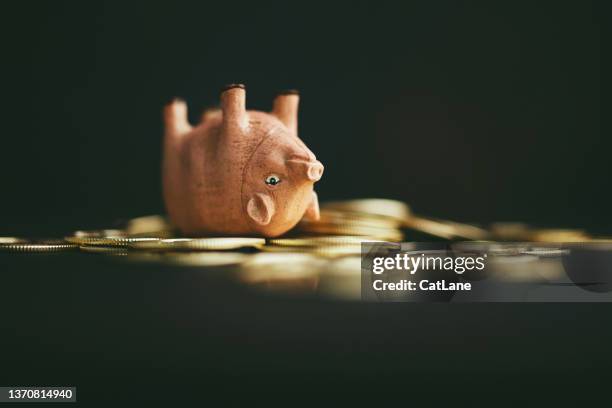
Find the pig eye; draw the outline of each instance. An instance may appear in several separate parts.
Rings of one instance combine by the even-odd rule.
[[[265,180],[265,182],[267,185],[274,186],[280,183],[281,181],[281,180],[277,175],[271,174],[273,175],[269,175]]]

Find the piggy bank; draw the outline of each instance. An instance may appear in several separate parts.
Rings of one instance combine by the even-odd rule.
[[[176,99],[166,106],[164,112],[165,129],[163,167],[163,186],[164,200],[171,222],[183,233],[190,236],[217,235],[254,235],[270,237],[281,235],[293,227],[304,217],[313,220],[319,219],[319,205],[313,186],[322,176],[323,166],[297,135],[297,122],[299,95],[294,90],[276,96],[271,113],[247,110],[245,104],[246,93],[243,85],[230,85],[221,92],[221,108],[204,112],[200,125],[193,127],[188,123],[186,102]]]

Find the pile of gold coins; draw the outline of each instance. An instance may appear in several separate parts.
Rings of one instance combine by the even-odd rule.
[[[495,250],[496,241],[550,242],[581,242],[595,240],[582,230],[552,229],[535,229],[520,223],[496,223],[488,228],[420,216],[413,213],[408,205],[402,202],[385,199],[357,199],[322,204],[320,221],[303,221],[285,236],[269,239],[253,237],[216,237],[194,238],[180,237],[164,216],[146,216],[133,219],[125,223],[122,228],[96,231],[78,231],[62,239],[38,241],[14,237],[0,237],[0,252],[43,253],[73,251],[109,256],[122,261],[137,262],[149,262],[191,267],[226,268],[230,277],[238,282],[270,289],[310,291],[341,298],[359,298],[361,263],[361,243],[374,241],[391,242],[414,241],[416,236],[425,241],[427,237],[454,242],[467,242],[471,245]],[[554,248],[546,247],[544,251],[554,251]]]

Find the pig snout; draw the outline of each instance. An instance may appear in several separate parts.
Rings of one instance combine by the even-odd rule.
[[[320,180],[322,176],[324,170],[324,166],[317,160],[311,161],[296,159],[288,160],[287,163],[292,172],[298,177],[303,178],[307,180],[312,182],[316,182]]]
[[[315,182],[320,180],[322,176],[324,170],[324,166],[318,161],[314,161],[316,162],[310,162],[308,165],[307,177],[312,181]]]

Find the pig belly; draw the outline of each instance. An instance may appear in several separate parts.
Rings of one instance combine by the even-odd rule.
[[[220,191],[216,189],[210,190],[203,189],[201,190],[192,192],[188,200],[193,203],[193,208],[189,209],[191,216],[183,218],[179,215],[178,219],[187,219],[191,221],[178,226],[182,233],[191,236],[250,234],[251,229],[242,209],[242,204],[239,195],[233,194],[228,197],[228,191]]]

